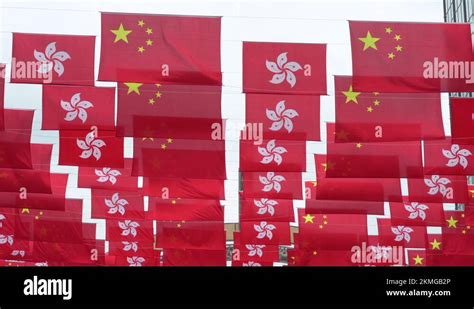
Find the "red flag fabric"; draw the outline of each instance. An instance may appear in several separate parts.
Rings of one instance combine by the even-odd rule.
[[[349,21],[351,41],[354,90],[368,92],[376,91],[388,92],[470,92],[474,90],[474,85],[467,83],[468,78],[465,74],[464,65],[470,66],[469,62],[474,60],[472,49],[470,24],[465,24],[389,22],[373,22]]]
[[[356,266],[351,260],[351,256],[352,254],[350,250],[307,250],[293,249],[288,251],[288,267],[317,266]]]
[[[304,202],[306,203],[306,213],[309,214],[363,214],[380,215],[384,215],[384,201],[374,201],[340,200],[312,200],[308,199]]]
[[[36,83],[74,85],[94,85],[94,68],[95,46],[95,36],[90,36],[31,34],[13,33],[13,41],[11,83]]]
[[[303,140],[320,141],[320,128],[318,124],[320,123],[320,96],[312,96],[272,95],[252,94],[246,94],[246,130],[254,129],[256,125],[262,124],[263,128],[263,139]]]
[[[243,89],[244,93],[269,93],[292,94],[323,95],[327,93],[326,84],[326,44],[309,44],[254,42],[243,42]]]
[[[256,198],[254,199],[246,199],[240,200],[240,221],[261,221],[284,222],[294,222],[293,204],[293,200],[277,200],[265,198]]]
[[[379,239],[383,245],[396,246],[401,246],[409,248],[425,248],[427,237],[427,232],[425,226],[406,226],[400,225],[394,226],[390,219],[377,219],[378,227],[378,231]]]
[[[232,262],[241,261],[266,262],[278,262],[280,258],[279,245],[248,244],[242,243],[241,240],[240,233],[234,233],[234,249],[239,250],[239,254],[233,255],[232,258]]]
[[[150,258],[155,256],[155,250],[152,242],[147,242],[125,241],[118,242],[116,241],[109,241],[109,254],[117,256],[125,256],[125,257],[133,255]]]
[[[89,130],[91,126],[95,126],[100,130],[113,130],[115,127],[115,88],[109,88],[64,86],[44,85],[42,97],[42,130]]]
[[[306,141],[277,140],[263,140],[261,145],[255,145],[254,141],[240,141],[240,171],[264,171],[269,170],[277,172],[301,172],[306,170],[306,161],[300,159],[305,157],[306,151]]]
[[[408,190],[409,194],[408,198],[410,201],[419,202],[450,203],[465,203],[469,202],[469,197],[467,185],[467,181],[465,176],[454,176],[432,175],[428,175],[423,178],[410,178],[407,180],[408,184]]]
[[[137,192],[124,192],[93,189],[91,192],[91,218],[108,219],[121,219],[125,218],[138,220],[145,219],[144,200],[143,196]]]
[[[148,212],[148,219],[153,219],[159,221],[167,222],[168,221],[180,223],[191,221],[209,222],[216,221],[224,222],[224,210],[219,201],[218,200],[192,199],[150,199],[150,204]]]
[[[175,178],[163,178],[145,177],[143,180],[143,186],[142,190],[143,194],[151,196],[158,196],[164,198],[176,198],[199,199],[216,199],[223,200],[225,199],[224,180],[206,179]]]
[[[444,138],[444,131],[442,119],[440,95],[435,93],[419,94],[391,94],[375,92],[354,92],[352,78],[336,76],[335,81],[336,120],[335,135],[335,142],[375,142],[408,141]]]
[[[261,245],[261,244],[268,245],[290,245],[290,227],[288,222],[262,221],[247,221],[240,223],[240,239],[241,243]]]
[[[218,266],[222,267],[226,266],[226,250],[210,250],[176,249],[168,249],[163,249],[163,266],[208,266],[214,267]]]
[[[59,165],[72,165],[90,167],[112,167],[123,168],[124,164],[124,138],[116,137],[114,131],[99,131],[97,136],[95,131],[60,131],[59,160]]]
[[[5,76],[5,68],[6,68],[5,64],[1,64],[0,62],[0,130],[4,131],[4,94]]]
[[[134,136],[134,134],[139,134],[137,123],[143,116],[154,117],[170,117],[199,118],[216,119],[221,118],[221,87],[215,86],[189,85],[169,85],[153,84],[131,83],[118,83],[118,102],[117,125],[117,134],[120,136]],[[161,127],[149,123],[150,129],[161,129]]]
[[[450,139],[445,140],[429,141],[424,141],[424,170],[425,174],[434,175],[432,174],[449,175],[474,175],[474,159],[473,155],[474,151],[474,145],[452,143]]]
[[[50,262],[61,263],[56,266],[99,266],[103,265],[104,261],[105,250],[104,241],[100,240],[92,240],[81,243],[63,243],[57,242],[53,243],[49,242],[43,242],[37,241],[33,242],[33,247],[32,258],[38,260],[47,260],[49,264]],[[93,252],[97,252],[95,256],[93,256]]]
[[[48,171],[34,170],[18,169],[12,169],[0,168],[0,192],[13,192],[18,193],[21,188],[25,188],[27,192],[36,193],[51,193],[51,189],[50,174]]]
[[[391,221],[393,225],[414,226],[439,226],[444,225],[445,221],[443,207],[441,203],[426,203],[410,202],[398,203],[390,202],[390,211]]]
[[[225,249],[225,235],[224,222],[164,222],[157,222],[156,247],[168,249],[197,249],[220,250]]]
[[[392,178],[423,177],[421,146],[421,142],[395,142],[389,143],[384,142],[380,143],[327,143],[327,164],[331,164],[333,168],[327,170],[325,175],[329,178]]]
[[[201,17],[162,15],[135,14],[101,13],[101,58],[99,72],[99,80],[106,81],[131,81],[147,83],[221,85],[221,66],[220,55],[221,17]]]
[[[454,143],[465,144],[474,144],[474,100],[466,98],[450,98],[450,105],[451,127],[451,135]]]
[[[128,241],[153,243],[153,221],[147,220],[133,220],[124,218],[116,220],[114,219],[106,219],[106,239],[110,241]]]
[[[225,160],[225,141],[176,139],[172,138],[163,139],[151,138],[134,138],[134,160],[133,164],[132,175],[136,176],[155,177],[159,175],[160,177],[171,178],[221,179],[226,179]]]
[[[124,161],[124,168],[116,168],[104,167],[100,168],[96,167],[79,167],[78,180],[78,187],[84,188],[113,190],[124,191],[138,191],[138,177],[131,176],[133,159],[125,158]]]
[[[303,199],[302,186],[302,178],[301,173],[281,172],[242,172],[243,186],[242,198],[261,198],[284,199]]]

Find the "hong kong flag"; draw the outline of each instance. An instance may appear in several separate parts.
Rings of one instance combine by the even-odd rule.
[[[335,78],[335,91],[336,113],[335,142],[376,142],[405,141],[425,139],[437,139],[444,138],[444,132],[442,119],[440,95],[435,93],[419,94],[405,94],[370,92],[366,93],[355,91],[351,77],[339,77]]]
[[[239,250],[240,254],[236,255],[232,257],[233,262],[238,260],[242,261],[269,262],[275,262],[279,261],[279,246],[275,245],[250,244],[242,243],[240,233],[234,232],[234,248]]]
[[[279,200],[264,198],[257,198],[253,199],[245,199],[241,200],[240,215],[240,221],[258,221],[262,220],[269,221],[290,222],[294,222],[293,204],[293,200]]]
[[[255,145],[255,141],[240,141],[240,170],[243,171],[267,171],[265,170],[292,172],[300,172],[306,170],[306,161],[301,158],[305,158],[306,148],[306,141],[277,140],[263,140],[261,145]]]
[[[262,221],[248,221],[246,222],[241,222],[240,239],[241,243],[251,244],[278,245],[290,245],[290,227],[288,222]]]
[[[454,142],[450,139],[444,139],[446,140],[426,141],[424,143],[424,170],[426,174],[457,175],[474,175],[474,159],[473,155],[474,151],[474,145],[452,143]]]
[[[244,42],[243,47],[243,91],[246,93],[269,93],[292,94],[323,95],[327,93],[326,84],[326,45],[322,44],[269,43],[255,42]]]
[[[124,192],[95,189],[91,191],[91,218],[108,219],[123,219],[123,218],[140,220],[141,219],[145,219],[144,202],[143,196],[137,192]]]
[[[454,143],[469,144],[474,144],[474,100],[466,98],[450,98],[451,129],[451,133],[452,137]]]
[[[473,60],[470,24],[424,23],[372,22],[349,21],[350,29],[353,71],[353,85],[355,91],[371,92],[375,91],[390,92],[472,92],[474,87],[473,83],[467,83],[466,71],[470,71],[470,62]]]
[[[221,17],[200,17],[161,15],[131,14],[101,13],[101,59],[99,71],[99,80],[127,82],[131,81],[147,83],[221,85],[220,41]]]
[[[31,34],[13,33],[13,41],[11,83],[37,83],[54,84],[77,85],[94,85],[94,79],[95,37],[89,36],[53,35],[39,34]]]
[[[410,201],[419,202],[450,203],[468,203],[470,198],[467,185],[467,180],[465,176],[428,175],[423,178],[407,178],[409,195],[408,198]]]
[[[443,207],[441,203],[428,203],[408,202],[398,203],[390,202],[390,209],[391,221],[393,225],[416,226],[442,226],[445,222]]]
[[[113,190],[126,191],[138,191],[138,177],[131,176],[133,159],[127,158],[124,161],[124,168],[98,167],[79,167],[78,180],[78,187],[84,188]]]
[[[106,239],[112,241],[125,241],[148,242],[153,242],[153,221],[149,220],[135,220],[129,219],[123,218],[125,219],[106,219]]]
[[[320,141],[320,129],[319,125],[320,119],[320,96],[304,96],[276,95],[246,94],[246,116],[247,130],[253,129],[260,124],[263,126],[263,138],[270,139],[303,140]]]
[[[243,184],[243,189],[242,196],[245,198],[261,198],[284,199],[303,199],[302,184],[302,178],[301,173],[291,172],[242,172]]]
[[[91,167],[101,167],[105,166],[122,168],[124,165],[123,148],[124,138],[116,137],[114,131],[98,131],[98,137],[96,131],[60,131],[59,165],[71,165]]]
[[[115,88],[109,88],[66,86],[43,85],[42,114],[42,130],[89,130],[91,126],[95,126],[100,130],[113,130],[115,127]]]
[[[416,226],[394,225],[390,220],[386,219],[378,219],[378,228],[379,240],[381,241],[381,245],[397,246],[401,246],[411,248],[425,248],[427,240],[427,230],[425,226]]]

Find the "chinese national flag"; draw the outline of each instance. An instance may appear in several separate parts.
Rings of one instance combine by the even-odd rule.
[[[33,243],[33,247],[32,258],[38,260],[46,260],[49,262],[59,263],[58,266],[100,266],[103,262],[105,248],[103,240],[87,240],[81,243],[70,243],[35,241]],[[97,252],[98,259],[91,259],[91,252]]]
[[[115,88],[106,88],[90,87],[43,85],[42,114],[42,130],[89,130],[91,126],[95,126],[100,130],[115,130]]]
[[[452,137],[454,143],[469,144],[474,144],[474,100],[470,98],[450,98],[451,129],[451,133]]]
[[[291,172],[242,172],[243,184],[243,189],[242,198],[261,198],[284,199],[303,199],[302,184],[302,178],[301,173]]]
[[[277,172],[283,171],[286,172],[301,172],[306,170],[306,160],[304,160],[306,152],[306,141],[274,140],[263,140],[261,144],[257,145],[252,141],[240,141],[240,171],[248,172],[249,171],[265,171],[269,170]]]
[[[474,255],[474,226],[471,226],[473,218],[473,211],[472,207],[467,206],[464,211],[446,211],[445,214],[446,219],[442,228],[442,246],[443,254],[460,255],[466,254],[469,255]]]
[[[247,244],[270,245],[290,245],[290,227],[288,222],[262,221],[246,221],[240,223],[240,239],[241,243]]]
[[[246,199],[240,200],[241,204],[240,209],[240,221],[269,221],[292,222],[294,221],[293,204],[293,200],[277,200],[265,198],[257,198],[253,199]]]
[[[316,200],[306,199],[306,213],[309,214],[363,214],[380,215],[384,215],[384,201],[375,201],[331,200]]]
[[[246,124],[253,129],[255,125],[263,124],[263,139],[303,140],[320,141],[320,96],[311,96],[275,95],[253,94],[246,94]]]
[[[427,203],[409,202],[407,201],[403,203],[390,202],[390,212],[392,225],[417,226],[440,226],[445,224],[445,218],[442,203]]]
[[[175,178],[218,179],[226,179],[225,158],[225,144],[223,141],[178,139],[170,138],[164,139],[152,138],[134,138],[134,159],[132,173],[135,176]]]
[[[424,143],[424,170],[425,174],[452,175],[474,175],[474,145],[461,143],[459,144],[455,143],[450,139],[444,139],[446,140],[426,141]]]
[[[134,219],[136,220],[145,219],[144,202],[144,198],[139,192],[125,192],[106,190],[93,189],[91,192],[91,217],[101,219]]]
[[[254,42],[243,42],[243,89],[244,93],[271,93],[290,94],[323,95],[327,93],[326,84],[326,44],[309,44]]]
[[[390,178],[423,177],[421,146],[421,142],[384,142],[380,143],[327,143],[327,164],[334,166],[326,171],[327,178]]]
[[[121,136],[134,136],[137,132],[136,121],[144,116],[153,117],[170,117],[195,118],[207,118],[216,119],[221,118],[221,87],[217,86],[189,85],[173,85],[147,84],[126,82],[118,84],[118,97],[117,134]]]
[[[129,191],[138,191],[138,177],[131,176],[133,159],[127,157],[124,161],[124,168],[96,167],[79,167],[78,180],[78,187],[84,188]]]
[[[193,199],[154,199],[150,198],[149,215],[148,219],[152,219],[165,222],[169,221],[179,223],[191,221],[200,221],[204,222],[217,221],[224,222],[224,210],[219,201],[217,200]]]
[[[54,35],[13,33],[12,69],[11,83],[45,83],[69,85],[86,85],[90,86],[94,85],[94,68],[95,46],[95,36],[90,36]],[[28,72],[33,67],[34,71]]]
[[[163,266],[199,266],[218,267],[216,266],[225,267],[226,265],[226,250],[205,250],[183,249],[172,249],[168,248],[163,250]]]
[[[200,17],[161,15],[101,13],[101,58],[99,72],[99,80],[103,81],[140,82],[145,83],[221,85],[220,39],[221,35],[221,17]]]
[[[143,180],[143,187],[142,191],[145,195],[162,197],[175,198],[202,199],[216,199],[221,200],[225,199],[224,180],[208,179],[173,178],[165,178],[145,177]]]
[[[408,190],[409,194],[408,199],[414,202],[452,203],[468,203],[470,198],[468,193],[467,180],[465,176],[454,176],[432,175],[427,175],[423,178],[408,178]]]
[[[0,192],[13,192],[17,193],[22,188],[26,188],[27,192],[36,193],[51,193],[51,188],[50,175],[49,171],[36,170],[20,169],[14,169],[0,168]]]
[[[474,61],[471,40],[470,24],[375,22],[349,21],[350,29],[353,71],[353,85],[355,91],[374,92],[470,92],[474,91],[474,85],[466,83],[466,78],[461,75],[461,69],[457,68],[457,74],[449,71],[449,63],[460,63]]]
[[[206,222],[162,222],[158,221],[157,224],[156,243],[156,247],[160,248],[185,249],[197,249],[220,250],[225,249],[225,235],[224,222],[218,222],[214,221]]]
[[[310,250],[298,249],[288,250],[288,267],[317,266],[356,266],[351,260],[352,252],[349,250],[318,250],[314,249]]]
[[[433,93],[419,94],[406,94],[370,92],[358,92],[353,89],[352,77],[337,77],[335,79],[335,93],[336,111],[335,142],[378,142],[426,140],[444,138],[444,132],[442,118],[440,94]]]
[[[59,160],[59,165],[67,165],[91,167],[112,167],[123,168],[124,164],[124,138],[114,136],[116,131],[98,131],[98,137],[94,131],[81,130],[83,131],[60,131]]]

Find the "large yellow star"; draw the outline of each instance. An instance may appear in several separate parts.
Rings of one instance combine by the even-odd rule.
[[[363,51],[364,51],[370,48],[377,50],[376,44],[375,43],[380,40],[380,38],[376,38],[371,35],[370,31],[368,31],[366,37],[364,38],[360,38],[358,39],[364,43],[364,46]]]
[[[342,91],[342,92],[346,98],[345,104],[346,103],[348,103],[353,102],[357,104],[358,104],[357,97],[362,93],[358,92],[354,92],[351,84],[348,91]]]
[[[122,23],[121,23],[118,29],[114,30],[111,30],[112,33],[116,35],[115,36],[114,43],[117,43],[119,41],[123,41],[127,43],[128,43],[128,39],[127,36],[133,31],[131,30],[125,30]]]
[[[441,242],[438,242],[437,239],[434,239],[432,243],[431,241],[430,243],[432,247],[431,249],[434,250],[440,250],[441,248],[440,249]]]
[[[414,258],[412,259],[415,261],[415,265],[422,265],[423,263],[424,258],[422,258],[418,255]]]
[[[303,217],[304,221],[305,219],[305,224],[308,223],[314,223],[313,220],[314,218],[315,217],[309,214],[308,214],[304,216]]]
[[[450,219],[446,220],[448,223],[448,228],[457,228],[457,224],[458,220],[455,220],[451,215]]]
[[[128,88],[127,95],[132,94],[130,93],[135,93],[139,95],[140,95],[140,91],[139,88],[144,84],[140,83],[124,83]]]

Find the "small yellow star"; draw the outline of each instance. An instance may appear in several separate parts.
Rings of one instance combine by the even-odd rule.
[[[146,50],[145,49],[143,46],[139,46],[141,47],[138,47],[137,51],[138,49],[138,52],[142,53]]]
[[[39,216],[35,216],[35,219],[38,220],[39,218]]]
[[[318,254],[317,251],[314,251],[311,253],[315,256]]]
[[[360,94],[360,92],[354,92],[351,84],[348,91],[343,91],[342,93],[345,95],[346,99],[345,103],[353,102],[357,104],[358,104],[357,98]]]
[[[398,35],[395,35],[394,39],[397,41],[401,40],[401,35],[397,34]]]
[[[181,224],[178,223],[177,226],[179,229],[181,226]]]
[[[402,46],[398,45],[395,47],[396,51],[401,52],[402,50]]]
[[[373,108],[370,106],[367,108],[367,112],[371,113],[372,111],[373,113]]]
[[[335,133],[337,140],[347,140],[348,138],[348,133],[346,131],[342,130],[338,132],[335,132]]]
[[[142,20],[139,20],[138,22],[138,26],[143,27],[145,24],[146,23]]]
[[[448,223],[448,228],[457,228],[457,224],[458,220],[456,220],[452,217],[454,216],[451,216],[450,219],[446,220]]]
[[[308,214],[304,216],[303,215],[303,219],[306,221],[304,222],[305,224],[309,223],[313,224],[314,222],[313,223],[314,216],[313,216],[309,214]]]
[[[173,139],[172,138],[168,138],[167,141],[169,144],[173,143]]]
[[[153,105],[156,103],[154,99],[152,98],[151,97],[148,101],[148,104]]]
[[[157,98],[161,98],[162,94],[158,91],[155,93],[155,97]]]
[[[117,43],[119,41],[123,41],[127,43],[128,43],[128,39],[127,36],[133,31],[129,30],[125,30],[122,23],[121,25],[120,23],[119,29],[113,30],[110,31],[115,35],[114,43]]]
[[[23,208],[21,212],[24,213],[28,213],[29,215],[30,211],[28,208]]]
[[[146,41],[147,46],[152,46],[153,45],[153,41],[149,39]]]
[[[140,95],[140,91],[139,88],[144,84],[140,83],[124,83],[128,88],[127,95],[131,94],[132,92],[137,94]]]
[[[154,138],[150,137],[143,137],[142,140],[142,142],[147,140],[154,141]]]
[[[166,144],[161,144],[161,149],[166,150],[167,146]]]
[[[381,93],[378,92],[373,92],[374,96],[377,96]]]
[[[361,149],[363,145],[361,143],[357,143],[356,146],[356,148],[360,149],[360,147]]]
[[[424,258],[422,258],[418,255],[414,258],[412,259],[415,261],[415,265],[422,265],[423,263]]]
[[[385,32],[388,34],[391,34],[392,33],[392,29],[390,27],[386,27],[388,28],[385,28]]]
[[[379,100],[375,100],[373,101],[374,105],[375,106],[379,106],[380,105],[380,101]]]
[[[438,242],[437,239],[434,239],[432,243],[431,241],[430,243],[432,247],[431,249],[434,250],[440,250],[440,248],[441,242]]]
[[[462,232],[462,234],[466,234],[467,232],[467,231],[463,229]]]
[[[154,32],[153,31],[151,28],[147,28],[146,31],[147,34],[150,35]]]
[[[388,56],[389,59],[392,60],[395,58],[395,54],[393,53],[389,53]]]
[[[172,200],[171,204],[172,203],[174,205],[177,203],[176,200]]]
[[[323,225],[319,225],[319,228],[322,229],[323,229]]]
[[[312,182],[313,187],[316,187],[317,185],[317,181],[313,181],[315,182]]]
[[[323,215],[323,219],[327,219],[327,215]]]
[[[160,88],[161,86],[161,84],[155,84],[157,88]]]
[[[364,43],[363,51],[365,51],[370,48],[377,50],[376,44],[375,43],[380,40],[380,38],[376,38],[371,35],[370,31],[368,31],[366,37],[364,38],[359,38],[360,41]]]
[[[328,221],[323,221],[323,224],[326,225],[328,224]]]

